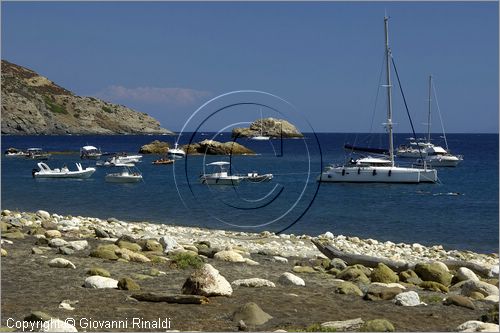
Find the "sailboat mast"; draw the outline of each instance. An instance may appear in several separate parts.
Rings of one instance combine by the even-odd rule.
[[[432,93],[431,95],[432,83],[432,75],[429,75],[429,90],[428,109],[428,119],[427,123],[428,127],[428,135],[427,142],[430,143],[431,141],[431,100]]]
[[[392,104],[392,89],[390,73],[390,60],[391,52],[389,47],[388,24],[388,19],[389,19],[386,15],[384,18],[385,37],[386,69],[386,76],[387,98],[387,124],[386,124],[388,132],[389,140],[389,150],[390,160],[393,167],[394,165],[394,145],[393,141]]]

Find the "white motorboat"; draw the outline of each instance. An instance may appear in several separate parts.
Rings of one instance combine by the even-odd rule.
[[[272,180],[273,178],[273,174],[259,174],[256,172],[251,172],[246,175],[247,176],[242,176],[242,179],[250,182],[257,183],[264,182],[268,182]]]
[[[123,162],[122,158],[118,156],[115,156],[110,158],[105,161],[100,161],[96,162],[96,166],[105,167],[134,167],[135,165],[134,163],[128,162]]]
[[[117,163],[137,163],[141,162],[143,156],[141,155],[129,155],[126,153],[123,153],[115,155]]]
[[[441,147],[437,146],[432,146],[427,151],[427,155],[423,160],[432,167],[456,167],[459,162],[463,160],[461,155],[454,155],[449,153]],[[422,164],[422,160],[420,158],[417,163],[420,165]]]
[[[102,152],[98,148],[93,146],[87,145],[88,146],[83,146],[80,150],[80,155],[81,159],[99,159],[102,154]]]
[[[389,146],[389,157],[377,158],[371,157],[367,157],[356,160],[352,159],[347,164],[336,166],[329,166],[319,175],[317,180],[321,182],[339,182],[362,183],[406,183],[437,182],[437,172],[433,169],[428,169],[426,165],[422,168],[399,167],[395,165],[394,157],[393,136],[392,88],[390,72],[392,55],[388,40],[388,17],[384,17],[385,37],[386,84],[387,92],[387,119],[386,126],[388,134]]]
[[[40,148],[28,148],[27,151],[27,158],[42,160],[47,160],[50,156],[50,154],[49,153],[44,151]]]
[[[61,169],[55,168],[57,169],[52,169],[46,164],[42,162],[37,164],[39,169],[33,169],[32,174],[33,178],[81,178],[79,179],[89,178],[97,169],[90,167],[83,169],[81,163],[75,163],[77,167],[77,171],[70,171],[65,165]]]
[[[5,156],[10,157],[27,157],[28,155],[28,153],[24,151],[16,149],[17,148],[10,148],[5,151]]]
[[[396,155],[401,158],[417,158],[426,157],[427,155],[427,150],[428,148],[433,146],[433,144],[429,142],[410,141],[409,145],[404,144],[399,146],[396,150]]]
[[[106,182],[119,183],[135,183],[139,182],[143,180],[142,174],[140,172],[131,170],[127,167],[124,167],[123,171],[118,173],[112,173],[108,174],[104,177]]]
[[[185,158],[186,154],[185,151],[179,148],[178,147],[178,143],[176,142],[173,148],[168,149],[167,153],[167,157],[171,159],[181,159]]]
[[[261,114],[260,121],[260,135],[251,137],[252,140],[261,141],[271,140],[269,136],[264,136],[263,133],[263,123],[262,110],[260,110],[260,116]]]
[[[200,176],[200,181],[202,184],[213,185],[238,185],[243,178],[240,176],[233,175],[229,175],[226,166],[231,164],[229,162],[219,161],[217,162],[213,162],[206,165],[208,166],[212,166],[216,172],[211,173]]]

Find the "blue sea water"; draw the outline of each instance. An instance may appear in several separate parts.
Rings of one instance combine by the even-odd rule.
[[[41,209],[57,213],[105,218],[112,217],[130,221],[141,221],[257,232],[264,230],[279,232],[316,235],[328,231],[338,234],[428,245],[441,244],[448,249],[463,249],[486,253],[498,252],[499,215],[498,134],[448,134],[448,142],[453,152],[465,155],[463,163],[455,168],[439,168],[438,173],[441,183],[412,185],[390,184],[318,184],[316,178],[326,164],[342,162],[347,156],[342,148],[344,142],[360,139],[363,135],[331,133],[306,134],[306,139],[284,139],[282,148],[279,140],[262,141],[238,140],[242,144],[258,152],[257,156],[234,156],[231,160],[233,173],[257,172],[274,174],[274,179],[268,183],[243,183],[237,187],[201,185],[198,180],[207,163],[220,160],[230,161],[228,156],[191,156],[172,165],[151,165],[156,156],[145,156],[138,166],[144,177],[144,182],[136,184],[113,184],[104,182],[105,173],[113,172],[108,168],[99,168],[91,178],[84,180],[58,179],[32,179],[31,171],[36,165],[36,161],[21,158],[3,157],[1,163],[1,208],[34,211]],[[52,167],[60,167],[65,164],[75,170],[74,162],[80,162],[78,151],[83,145],[89,144],[100,147],[102,151],[136,153],[140,146],[157,139],[173,143],[176,137],[164,136],[2,136],[2,151],[9,147],[23,148],[41,147],[49,151],[74,151],[74,154],[55,154],[46,162]],[[197,134],[191,138],[195,141],[211,138],[214,133]],[[395,138],[396,143],[404,143],[407,134],[398,134]],[[230,141],[230,134],[224,133],[216,138],[220,141]],[[181,144],[189,142],[190,133],[181,137]],[[81,163],[85,166],[93,166],[96,162],[86,160]]]

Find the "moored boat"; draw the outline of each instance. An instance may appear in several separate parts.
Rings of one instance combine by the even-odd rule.
[[[139,182],[143,180],[142,174],[140,172],[131,170],[127,167],[124,167],[123,171],[118,173],[112,173],[108,174],[104,177],[106,182],[119,183],[135,183]]]
[[[213,185],[238,185],[243,178],[241,176],[231,175],[227,172],[226,166],[230,165],[230,162],[219,161],[217,162],[213,162],[206,165],[209,166],[214,167],[214,172],[200,176],[200,181],[202,184]]]
[[[50,157],[50,153],[44,151],[40,148],[28,148],[26,157],[31,159],[46,160]]]
[[[90,167],[84,169],[80,163],[75,163],[77,167],[77,171],[72,171],[67,168],[67,166],[63,166],[61,169],[57,168],[52,170],[46,163],[40,162],[37,165],[39,169],[32,169],[32,176],[35,178],[81,178],[79,179],[89,178],[97,169]]]
[[[98,148],[93,146],[87,145],[88,146],[83,146],[80,150],[80,158],[83,159],[99,159],[102,154],[102,152]]]

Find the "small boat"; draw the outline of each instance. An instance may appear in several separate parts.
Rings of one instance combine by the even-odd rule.
[[[5,152],[5,156],[10,157],[24,157],[28,156],[28,153],[24,151],[16,149],[17,148],[8,148]]]
[[[428,149],[427,148],[427,153],[424,159],[425,162],[432,167],[456,167],[463,159],[461,155],[454,155],[450,153],[441,147],[439,146],[434,146]],[[420,158],[417,162],[418,166],[423,164]]]
[[[152,162],[152,164],[156,165],[171,164],[172,164],[176,161],[172,159],[161,158],[163,159],[159,159]]]
[[[83,169],[81,163],[75,163],[77,167],[77,171],[70,171],[65,165],[61,169],[55,168],[57,169],[52,169],[46,164],[41,162],[37,164],[39,169],[32,169],[32,176],[35,178],[81,178],[79,179],[89,178],[97,169],[90,167]]]
[[[95,148],[97,147],[86,145],[88,146],[83,146],[80,150],[80,158],[83,159],[97,159],[101,157],[102,153],[100,150],[101,149]]]
[[[140,163],[143,156],[141,155],[129,155],[126,153],[120,153],[115,155],[116,159],[117,157],[117,163]]]
[[[248,173],[246,176],[242,176],[243,180],[244,180],[255,183],[266,182],[268,182],[272,180],[273,178],[273,174],[263,174],[261,175],[256,172],[250,172],[252,173]]]
[[[178,143],[175,143],[174,148],[172,148],[168,149],[167,154],[168,158],[173,159],[181,159],[185,158],[186,154],[185,151],[179,148],[178,147]]]
[[[40,148],[29,148],[28,150],[27,148],[27,153],[26,157],[31,159],[46,160],[50,157],[50,154],[49,153],[44,151]]]
[[[240,176],[233,175],[229,175],[226,166],[231,164],[229,162],[221,161],[213,162],[206,165],[209,166],[213,166],[215,172],[208,174],[204,174],[200,177],[200,181],[202,184],[213,185],[238,185],[243,178]]]
[[[103,167],[134,167],[135,165],[134,163],[128,162],[129,163],[123,162],[123,161],[120,157],[116,156],[109,158],[105,161],[100,161],[96,162],[96,166]]]
[[[261,117],[260,121],[261,121],[260,131],[260,135],[251,137],[252,140],[261,141],[266,141],[270,139],[270,137],[268,136],[264,136],[263,133],[263,123],[262,110],[260,110]]]
[[[143,180],[142,174],[140,172],[136,171],[135,172],[131,171],[128,167],[124,167],[124,171],[117,173],[112,173],[108,174],[104,177],[106,182],[119,183],[135,183],[139,182]]]

